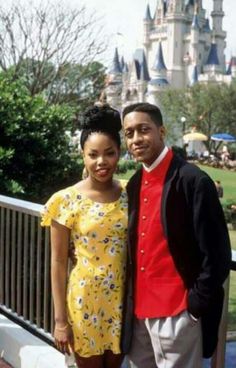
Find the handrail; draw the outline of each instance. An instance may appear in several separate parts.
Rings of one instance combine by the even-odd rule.
[[[40,227],[40,213],[43,207],[39,204],[0,195],[0,303],[0,312],[35,335],[52,345],[53,315],[53,306],[51,294],[50,275],[50,256],[49,229]]]

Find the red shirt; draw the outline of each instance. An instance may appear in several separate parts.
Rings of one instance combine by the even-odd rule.
[[[138,239],[136,259],[137,263],[135,299],[135,313],[138,318],[155,318],[173,316],[178,314],[187,308],[187,290],[176,268],[172,257],[169,251],[168,244],[163,231],[163,227],[161,221],[161,201],[164,182],[167,171],[173,155],[170,149],[163,160],[151,172],[143,171],[140,195],[140,202],[138,226]]]

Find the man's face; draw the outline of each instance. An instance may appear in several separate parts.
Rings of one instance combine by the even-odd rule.
[[[125,117],[123,123],[124,131],[127,147],[129,151],[138,162],[141,162],[149,166],[152,164],[162,151],[164,147],[165,128],[162,126],[158,127],[152,120],[150,116],[146,113],[140,112],[129,112]]]

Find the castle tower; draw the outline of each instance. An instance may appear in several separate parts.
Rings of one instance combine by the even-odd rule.
[[[224,29],[222,27],[224,14],[223,9],[223,0],[213,0],[213,10],[211,14],[212,18],[213,26],[213,31],[218,50],[219,57],[219,61],[223,71],[224,68],[225,70],[225,57],[224,52],[226,45],[225,39],[226,37],[226,32],[222,30]]]
[[[122,71],[119,59],[119,55],[116,47],[114,56],[111,67],[108,73],[107,84],[105,90],[107,101],[110,105],[119,110],[121,109],[121,103],[122,81]]]
[[[107,88],[107,100],[116,107],[122,99],[122,106],[136,102],[148,101],[159,105],[159,95],[167,88],[183,88],[198,83],[230,83],[236,76],[236,62],[233,58],[226,74],[225,67],[225,57],[224,53],[226,33],[222,29],[222,25],[224,13],[222,8],[224,0],[213,0],[212,23],[212,30],[201,0],[157,0],[155,12],[152,17],[148,3],[143,21],[143,48],[136,49],[132,62],[127,65],[122,58],[120,63],[118,54],[116,50],[112,68],[109,73]]]
[[[161,42],[159,42],[156,56],[154,64],[151,71],[151,79],[148,84],[148,96],[147,98],[148,102],[155,104],[160,105],[159,101],[158,96],[163,90],[167,88],[169,84],[167,80],[167,69],[164,60]]]
[[[169,0],[166,15],[166,23],[168,27],[166,37],[166,50],[165,55],[167,56],[166,60],[168,71],[168,75],[170,82],[172,86],[177,88],[180,86],[184,86],[185,82],[183,59],[184,48],[183,41],[185,21],[185,16],[184,9],[183,0]]]

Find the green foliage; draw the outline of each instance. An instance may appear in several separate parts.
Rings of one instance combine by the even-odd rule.
[[[186,117],[185,130],[189,130],[193,127],[207,135],[209,138],[213,133],[224,132],[236,135],[236,84],[235,82],[230,85],[222,84],[220,87],[215,84],[211,84],[205,85],[197,84],[192,87],[182,90],[176,90],[172,89],[165,92],[160,96],[161,104],[167,127],[168,137],[172,138],[181,138],[184,128],[181,122],[181,117]],[[205,144],[209,146],[212,141],[209,139]]]
[[[30,96],[29,92],[23,83],[19,80],[13,81],[11,76],[1,73],[0,78],[0,172],[1,193],[7,195],[12,195],[29,200],[41,202],[45,200],[52,192],[71,182],[76,181],[80,177],[82,168],[77,163],[77,158],[72,156],[70,151],[68,138],[65,132],[71,129],[74,117],[74,111],[66,105],[48,105],[41,95]]]
[[[136,162],[133,160],[127,160],[121,159],[118,164],[117,173],[119,174],[123,174],[130,170],[137,170],[140,164]]]

